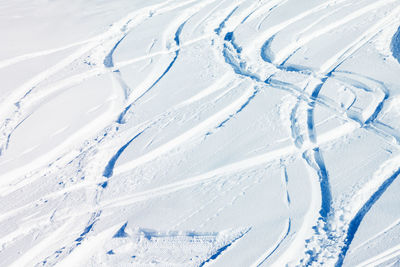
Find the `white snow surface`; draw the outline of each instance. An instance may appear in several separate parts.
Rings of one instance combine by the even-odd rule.
[[[400,266],[400,15],[400,0],[29,0],[0,0],[0,262],[0,266],[355,266]]]

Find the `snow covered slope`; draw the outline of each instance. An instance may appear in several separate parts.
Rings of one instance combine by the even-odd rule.
[[[400,266],[400,83],[400,0],[68,0],[1,0],[0,6],[0,202],[0,266],[286,266]]]

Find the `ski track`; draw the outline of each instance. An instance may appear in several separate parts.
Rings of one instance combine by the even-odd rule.
[[[287,61],[290,56],[301,47],[316,38],[322,35],[355,19],[358,17],[363,15],[371,11],[386,5],[393,2],[398,0],[388,0],[386,1],[380,1],[373,4],[367,6],[354,12],[350,15],[338,20],[334,23],[327,25],[322,29],[317,31],[312,32],[312,34],[302,37],[298,41],[293,43],[287,47],[282,48],[275,56],[274,60],[274,64],[279,65],[283,62]]]
[[[286,240],[290,233],[291,229],[291,220],[290,217],[287,221],[286,226],[281,234],[281,236],[276,244],[265,253],[253,264],[250,266],[255,267],[262,266],[279,248],[284,241]]]
[[[205,261],[200,264],[199,267],[201,267],[207,264],[208,263],[213,261],[217,259],[220,255],[221,254],[230,247],[237,241],[249,232],[252,229],[249,229],[240,235],[235,239],[230,242],[224,246],[220,248],[209,258]]]
[[[396,33],[393,37],[391,44],[391,48],[393,55],[397,60],[400,64],[400,27],[399,27]]]
[[[316,170],[319,177],[319,181],[321,189],[321,208],[320,213],[323,224],[328,224],[329,216],[331,211],[332,199],[330,188],[328,175],[323,158],[319,149],[315,148],[311,153],[304,153],[303,156],[309,165]],[[311,92],[311,100],[307,118],[308,138],[312,143],[316,143],[316,136],[314,126],[314,109],[319,93],[327,79],[331,77],[336,68],[345,60],[344,54],[348,57],[357,50],[360,46],[356,47],[365,37],[361,36],[361,41],[357,41],[353,44],[341,55],[336,57],[336,62],[332,64],[332,60],[327,62],[334,66],[328,71],[324,70],[326,74]],[[228,46],[224,45],[224,55],[226,63],[231,65],[235,73],[250,78],[255,81],[260,82],[259,77],[242,69],[239,64],[235,64],[232,56],[227,53]],[[284,69],[283,64],[288,60],[290,56],[285,59],[283,63],[276,63],[280,60],[272,59],[268,55],[272,52],[266,52],[272,41],[273,37],[263,44],[261,56],[266,63],[275,63],[277,68]],[[353,19],[358,15],[361,15],[373,8],[382,4],[386,4],[381,2],[367,7],[359,12],[361,14],[353,14],[345,18],[337,23],[330,26],[332,28],[339,26]],[[365,124],[369,124],[374,121],[381,110],[385,100],[389,97],[386,93],[384,98],[379,104],[373,114],[366,120]],[[301,146],[302,137],[298,135],[298,131],[292,124],[292,134],[294,137],[294,141],[297,146]],[[348,243],[342,248],[337,265],[339,267],[342,263],[341,259],[346,254],[346,248],[351,243],[352,237],[347,236]],[[229,51],[236,51],[238,55],[241,52],[233,42],[232,33],[224,38],[227,41],[231,41],[233,49]],[[297,47],[291,47],[287,49],[292,56],[305,42]],[[311,251],[311,256],[306,265],[318,260],[317,255],[312,255]],[[292,111],[291,119],[293,124],[296,122],[295,116],[297,105]],[[323,33],[312,34],[308,41],[313,40],[310,38],[315,38]],[[350,221],[349,229],[352,226]],[[352,53],[347,53],[349,49]],[[393,11],[392,15],[397,13]],[[354,46],[357,49],[352,49]],[[327,69],[325,67],[320,69]]]
[[[275,245],[264,253],[253,265],[252,263],[252,267],[256,267],[261,266],[277,251],[282,244],[289,236],[291,232],[292,219],[289,217],[284,231],[282,232],[280,237]],[[288,189],[288,184],[289,180],[287,171],[287,167],[285,166],[283,161],[281,159],[282,171],[282,175],[285,193],[284,196],[285,194],[286,199],[285,199],[287,207],[290,209],[291,204],[290,193]]]
[[[341,266],[351,243],[364,217],[372,207],[379,199],[399,175],[400,173],[400,168],[395,173],[384,181],[370,197],[361,208],[350,222],[348,226],[347,234],[345,240],[344,245],[341,250],[338,261],[337,260],[336,266]]]
[[[385,234],[393,228],[399,225],[400,225],[400,219],[397,220],[386,228],[380,232],[373,236],[367,240],[358,245],[352,249],[352,253],[353,252],[357,250],[374,240],[380,237]]]
[[[389,0],[374,2],[320,29],[312,31],[313,27],[335,13],[340,12],[347,0],[332,0],[315,6],[291,18],[263,30],[263,26],[275,11],[289,4],[289,0],[259,1],[242,10],[245,1],[237,1],[226,6],[225,0],[218,3],[187,31],[197,32],[204,24],[208,29],[200,37],[189,40],[183,38],[183,34],[194,16],[217,1],[169,1],[147,6],[130,14],[113,24],[104,33],[89,39],[52,49],[30,53],[0,61],[0,70],[31,59],[43,57],[73,48],[78,49],[50,68],[40,73],[13,90],[0,105],[0,158],[8,149],[9,143],[16,129],[28,119],[36,105],[56,92],[61,91],[96,76],[110,74],[125,97],[115,101],[116,106],[111,110],[106,118],[99,118],[44,155],[27,164],[0,176],[1,197],[13,194],[46,174],[56,174],[73,162],[83,163],[82,172],[86,172],[87,180],[73,184],[62,190],[47,194],[43,198],[54,199],[84,188],[92,197],[92,207],[80,208],[56,231],[39,244],[26,252],[11,266],[19,266],[33,263],[47,249],[45,242],[60,235],[62,230],[74,225],[74,219],[88,216],[86,224],[73,241],[63,245],[36,264],[51,265],[61,263],[80,247],[95,230],[103,212],[165,196],[187,189],[229,179],[231,174],[280,161],[282,170],[283,197],[289,210],[291,205],[287,168],[285,159],[294,156],[302,159],[314,174],[310,174],[313,202],[306,213],[308,217],[294,233],[292,227],[294,218],[289,217],[284,230],[275,244],[254,261],[253,267],[267,264],[273,254],[284,255],[273,263],[277,266],[284,263],[295,262],[302,265],[331,264],[342,266],[363,219],[399,175],[400,170],[395,168],[372,180],[373,185],[362,187],[345,201],[351,211],[344,220],[339,220],[339,226],[344,235],[339,236],[331,228],[331,224],[336,223],[338,207],[334,207],[329,174],[321,147],[349,135],[357,129],[365,130],[387,140],[395,140],[389,144],[398,147],[400,143],[400,133],[378,121],[387,100],[391,98],[390,90],[384,82],[354,73],[339,71],[339,67],[379,34],[383,28],[400,15],[400,6],[394,9],[362,33],[352,42],[326,60],[317,71],[305,66],[290,66],[289,61],[296,52],[318,38],[372,11],[399,1]],[[108,182],[114,176],[129,174],[137,168],[156,160],[189,143],[223,130],[234,119],[239,118],[260,94],[269,90],[280,90],[296,98],[289,115],[290,132],[293,145],[283,147],[255,156],[223,165],[204,173],[126,196],[103,201],[104,191],[109,189]],[[155,117],[131,129],[127,129],[137,105],[166,78],[180,59],[181,50],[207,40],[220,57],[220,61],[230,70],[212,85]],[[240,96],[194,126],[138,157],[119,165],[118,160],[128,147],[135,146],[135,141],[172,112],[192,106],[226,87],[228,92],[238,87],[244,81],[250,83]],[[138,57],[124,61],[114,62],[114,55],[132,29],[155,16],[165,14],[178,10],[181,15],[171,21],[164,32],[163,50]],[[335,80],[342,84],[382,97],[367,117],[355,116],[319,96],[328,80]],[[154,73],[136,88],[130,88],[119,69],[159,56],[171,59],[160,72]],[[313,23],[298,33],[296,40],[274,53],[272,46],[275,37],[294,24],[327,8],[333,8]],[[73,63],[84,61],[88,54],[97,57],[100,66],[67,77],[47,86],[41,86],[45,81],[60,73]],[[324,133],[317,133],[315,115],[318,105],[325,107],[335,116],[345,121],[341,126]],[[215,251],[201,262],[199,267],[215,262],[251,231],[251,227],[240,235]],[[396,246],[362,262],[359,266],[379,265],[400,256],[400,246]],[[241,44],[236,33],[241,26],[255,21],[258,37],[248,44]],[[304,89],[276,77],[281,72],[292,72],[306,76]],[[17,238],[33,231],[35,226],[16,230],[0,239],[2,249],[12,244]],[[258,72],[251,54],[255,54],[275,71],[267,77]],[[400,63],[400,27],[393,37],[390,46],[393,57]],[[34,207],[33,202],[3,213],[0,217],[1,222]],[[217,200],[216,196],[176,224],[176,228]],[[365,246],[397,225],[397,221],[352,250]],[[373,88],[363,83],[363,79],[373,83]],[[117,233],[124,233],[127,221]],[[284,251],[280,251],[282,243],[288,243]],[[94,151],[101,151],[97,156],[93,156]],[[112,152],[104,150],[113,146]]]
[[[371,258],[357,265],[357,267],[372,266],[377,266],[381,264],[384,264],[388,266],[388,261],[399,256],[400,254],[400,246],[398,245],[383,252],[378,255]],[[394,264],[389,266],[397,265],[396,264],[396,262],[394,262]]]

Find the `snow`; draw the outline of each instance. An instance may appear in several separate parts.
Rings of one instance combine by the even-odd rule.
[[[85,1],[16,0],[0,2],[0,26],[2,34],[0,59],[0,202],[0,266],[398,266],[400,262],[399,176],[400,172],[400,45],[400,0],[310,0],[305,2],[293,0],[145,0]]]

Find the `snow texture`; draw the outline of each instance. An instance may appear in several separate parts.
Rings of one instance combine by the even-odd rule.
[[[400,21],[400,0],[150,0],[70,0],[15,0],[0,2],[0,24],[2,39],[0,49],[0,266],[350,266],[400,266]]]

